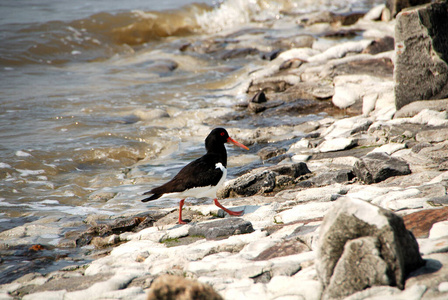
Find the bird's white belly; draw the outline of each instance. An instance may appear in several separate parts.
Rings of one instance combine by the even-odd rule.
[[[181,198],[183,199],[189,197],[200,198],[207,197],[216,198],[216,193],[219,188],[224,184],[227,174],[227,170],[221,163],[217,163],[215,168],[219,168],[224,173],[216,186],[210,186],[197,187],[186,190],[182,192],[170,193],[165,194],[160,198]]]

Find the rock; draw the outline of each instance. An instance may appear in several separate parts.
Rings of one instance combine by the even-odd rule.
[[[448,219],[448,207],[444,207],[439,209],[429,209],[423,210],[405,215],[403,218],[406,227],[418,238],[424,238],[429,236],[430,230],[435,223],[446,220]]]
[[[444,129],[446,130],[435,129],[431,130],[423,130],[417,133],[416,135],[416,139],[418,142],[425,143],[437,143],[442,142],[448,140],[448,128]]]
[[[388,10],[388,14],[389,18],[386,18],[386,20],[390,20],[393,18],[404,9],[407,8],[424,4],[432,2],[429,0],[387,0],[386,3],[386,9]]]
[[[409,298],[399,298],[402,299],[446,299],[447,295],[446,291],[439,290],[440,284],[447,281],[448,277],[448,257],[446,253],[434,253],[425,256],[426,261],[426,265],[412,273],[412,276],[406,282],[406,288],[403,292],[409,291]],[[427,292],[421,297],[422,292],[416,294],[416,287],[424,287],[423,291]]]
[[[241,57],[245,57],[249,55],[255,55],[259,54],[259,50],[255,48],[242,48],[240,49],[234,49],[223,51],[225,52],[220,55],[220,59],[225,60],[233,59],[236,58]]]
[[[287,164],[265,168],[256,169],[235,179],[228,182],[223,189],[218,190],[218,197],[225,198],[230,197],[251,196],[256,194],[271,193],[276,187],[277,177],[281,175],[286,175],[295,178],[305,174],[312,173],[304,162],[298,162],[300,163]]]
[[[281,212],[274,216],[275,223],[285,223],[285,224],[298,221],[303,221],[311,219],[318,219],[323,217],[333,204],[332,202],[311,202],[302,204],[295,206],[292,208]]]
[[[386,36],[386,37],[374,40],[363,52],[364,53],[368,53],[373,55],[376,54],[383,52],[394,50],[394,38],[389,36]]]
[[[287,256],[309,251],[311,250],[307,245],[294,238],[288,239],[276,244],[273,246],[266,249],[253,259],[256,261],[267,260],[278,257]]]
[[[339,170],[324,172],[321,174],[315,176],[305,181],[300,182],[297,186],[306,186],[306,182],[307,182],[311,183],[311,187],[312,186],[318,187],[325,186],[337,183],[345,183],[351,181],[355,176],[352,170],[350,169],[341,169],[343,170]]]
[[[226,237],[237,234],[241,234],[250,233],[254,231],[251,222],[245,220],[241,218],[226,218],[224,219],[207,221],[196,224],[190,227],[188,234],[191,235],[197,235],[204,236],[208,239],[213,239]]]
[[[394,118],[406,118],[413,117],[422,111],[422,110],[427,109],[435,111],[448,111],[448,99],[443,99],[439,100],[434,100],[418,101],[412,102],[406,105],[401,108],[395,113]]]
[[[162,299],[167,300],[176,300],[180,299],[189,300],[222,300],[223,298],[208,285],[197,281],[178,276],[170,275],[161,275],[152,284],[147,296],[147,300],[158,300]]]
[[[448,18],[448,4],[445,2],[439,2],[410,9],[397,14],[395,34],[396,56],[394,73],[395,87],[395,103],[397,110],[412,102],[420,100],[431,100],[448,98],[448,24],[446,21]]]
[[[355,147],[357,144],[357,139],[351,138],[346,138],[343,137],[339,138],[329,139],[324,141],[320,144],[318,148],[320,152],[329,152],[346,150]]]
[[[367,131],[372,123],[373,123],[372,119],[359,116],[354,117],[341,119],[336,121],[327,128],[321,135],[327,138],[334,137],[334,138],[339,137],[349,137],[355,133]]]
[[[379,152],[375,153],[371,153],[363,157],[355,163],[354,170],[355,175],[361,180],[367,184],[370,184],[380,182],[390,177],[394,176],[398,176],[407,175],[411,173],[409,166],[404,160],[392,157],[387,154],[383,152]]]
[[[272,146],[268,146],[268,147],[263,148],[257,152],[257,154],[260,158],[261,160],[265,160],[282,154],[286,153],[286,149],[282,148],[277,148]]]
[[[300,163],[296,163],[284,165],[274,166],[268,169],[280,175],[287,175],[296,178],[303,175],[310,173],[311,173],[307,166],[305,162],[298,162]]]
[[[262,91],[258,91],[260,92],[256,93],[250,101],[250,102],[257,103],[262,103],[267,102],[266,96],[264,92]]]
[[[269,170],[265,170],[260,172],[251,172],[242,176],[241,176],[234,180],[228,182],[224,189],[219,192],[219,196],[224,198],[231,197],[245,196],[249,196],[257,194],[268,193],[274,190],[275,186],[275,180],[276,174]]]
[[[372,286],[388,284],[403,289],[405,277],[411,272],[424,264],[423,260],[420,255],[418,245],[412,233],[407,231],[401,218],[389,211],[361,200],[345,197],[336,201],[333,206],[327,213],[320,228],[316,264],[317,273],[324,287],[324,299],[343,297]],[[362,253],[365,253],[365,261]],[[362,256],[363,260],[357,260]]]
[[[381,245],[378,237],[367,236],[351,240],[348,240],[345,244],[343,252],[336,265],[329,284],[325,292],[331,298],[341,298],[351,294],[354,291],[361,291],[366,287],[380,285],[390,285],[391,283],[387,275],[388,270],[388,266],[381,256],[380,249]]]
[[[429,238],[431,239],[435,239],[440,237],[444,237],[448,235],[448,221],[444,221],[433,224],[429,233]]]
[[[380,147],[376,148],[369,153],[383,152],[389,155],[391,155],[396,152],[402,149],[404,149],[406,148],[406,144],[394,143],[391,143],[383,145]]]

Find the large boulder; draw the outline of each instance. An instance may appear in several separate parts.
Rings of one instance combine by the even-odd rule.
[[[424,265],[416,239],[411,232],[406,229],[402,218],[392,212],[359,199],[345,197],[336,201],[325,217],[320,228],[316,262],[316,270],[324,289],[324,299],[339,299],[361,290],[374,286],[387,285],[396,286],[400,289],[404,289],[404,279],[410,272]]]
[[[412,102],[420,100],[432,100],[448,98],[448,21],[448,4],[445,2],[438,2],[422,6],[413,8],[403,11],[397,15],[395,31],[395,47],[396,57],[394,73],[395,85],[395,103],[397,110]]]

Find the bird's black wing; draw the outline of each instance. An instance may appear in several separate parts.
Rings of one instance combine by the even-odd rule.
[[[213,185],[217,185],[223,174],[222,170],[215,165],[220,161],[218,157],[212,154],[207,154],[190,163],[180,170],[178,174],[170,181],[143,194],[153,194],[152,196],[143,200],[144,202],[157,199],[166,193],[181,192],[196,187],[201,187]]]

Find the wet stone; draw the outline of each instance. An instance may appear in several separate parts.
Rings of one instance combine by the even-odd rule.
[[[188,234],[191,236],[205,236],[206,239],[211,239],[224,238],[232,235],[250,233],[254,231],[251,222],[247,221],[242,218],[226,218],[224,219],[207,221],[196,224],[192,226],[189,230]]]

